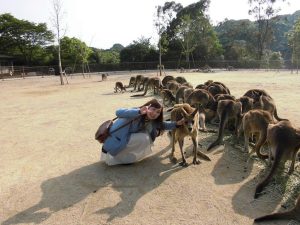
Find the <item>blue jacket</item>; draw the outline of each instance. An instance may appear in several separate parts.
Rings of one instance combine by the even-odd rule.
[[[145,131],[145,121],[144,116],[140,116],[140,108],[131,108],[129,109],[123,108],[116,110],[116,114],[118,118],[113,124],[109,131],[112,131],[116,129],[131,120],[137,117],[139,117],[131,123],[112,133],[104,142],[103,147],[110,155],[114,156],[116,155],[125,148],[129,140],[132,133],[142,132]],[[173,130],[176,126],[176,122],[163,122],[163,127],[160,127],[160,125],[153,121],[152,124],[152,129],[150,132],[151,139],[154,141],[157,135],[157,129],[168,130]]]

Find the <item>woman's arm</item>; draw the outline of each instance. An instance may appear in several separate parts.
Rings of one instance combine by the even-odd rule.
[[[140,115],[140,108],[121,108],[116,111],[116,116],[122,118],[129,118],[138,117],[136,116]]]
[[[185,121],[184,118],[178,121],[164,121],[163,124],[163,129],[166,130],[172,130],[179,127],[183,125]]]
[[[172,130],[176,128],[176,122],[174,121],[164,121],[163,124],[163,130]]]

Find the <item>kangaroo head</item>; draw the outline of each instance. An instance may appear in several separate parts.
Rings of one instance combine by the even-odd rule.
[[[191,114],[190,112],[190,114],[186,112],[184,108],[181,108],[182,113],[181,114],[184,119],[185,117],[185,125],[187,129],[191,132],[193,128],[194,122],[194,118],[196,114],[198,111],[197,107]]]

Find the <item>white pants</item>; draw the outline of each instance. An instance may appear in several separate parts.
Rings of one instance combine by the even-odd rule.
[[[151,147],[152,143],[151,139],[148,133],[132,133],[130,137],[129,141],[126,147],[120,152],[115,156],[110,155],[109,153],[104,154],[106,153],[101,152],[100,162],[101,161],[103,161],[108,165],[127,164],[136,162],[140,161],[148,156],[152,153],[152,151]]]

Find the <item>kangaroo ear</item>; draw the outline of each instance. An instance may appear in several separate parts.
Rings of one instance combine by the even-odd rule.
[[[175,108],[173,107],[170,108],[165,111],[169,112],[173,110]]]

